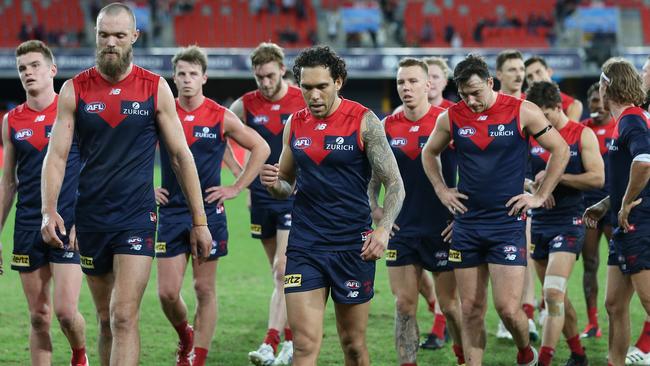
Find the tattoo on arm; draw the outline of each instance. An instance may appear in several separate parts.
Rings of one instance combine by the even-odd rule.
[[[368,192],[370,207],[372,211],[379,206],[378,199],[381,187],[381,183],[375,174],[372,174],[371,180],[368,185]]]
[[[395,336],[396,348],[398,351],[398,356],[400,364],[415,362],[419,345],[419,332],[417,322],[415,316],[396,312],[395,327]]]
[[[364,117],[366,127],[362,134],[363,140],[365,144],[366,152],[368,158],[372,169],[372,173],[385,186],[384,206],[383,208],[384,216],[377,225],[383,227],[388,231],[390,231],[395,220],[400,211],[405,194],[403,184],[395,158],[389,145],[382,125],[378,118],[372,112],[368,112]]]

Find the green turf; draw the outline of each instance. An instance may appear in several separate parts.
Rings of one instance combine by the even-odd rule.
[[[218,325],[208,362],[209,365],[239,366],[248,364],[247,353],[259,346],[266,329],[268,302],[272,287],[270,270],[260,243],[249,236],[249,217],[244,195],[226,203],[230,235],[229,255],[220,261],[218,273],[219,317]],[[0,278],[0,366],[29,364],[28,342],[29,316],[17,273],[9,269],[12,240],[13,212],[2,235],[5,275]],[[156,294],[155,275],[154,269],[143,300],[140,325],[142,342],[141,365],[173,365],[176,342],[175,333],[163,315]],[[394,301],[389,288],[384,261],[378,266],[375,291],[368,331],[368,344],[373,365],[397,365],[393,336]],[[488,342],[484,365],[510,365],[514,363],[515,349],[511,341],[499,341],[494,336],[498,318],[491,306],[487,315]],[[325,330],[319,365],[343,365],[342,358],[337,336],[331,303],[325,318]],[[584,342],[592,365],[606,365],[607,322],[603,304],[605,280],[605,266],[601,265],[599,273],[601,287],[600,296],[600,319],[604,338]],[[97,366],[96,341],[97,329],[92,301],[85,283],[81,293],[80,308],[87,322],[87,339],[91,360]],[[579,328],[583,327],[587,321],[581,287],[582,262],[579,262],[569,285],[571,298],[579,314]],[[64,365],[70,360],[67,343],[54,319],[52,334],[54,346],[53,365]],[[437,352],[424,350],[419,353],[419,365],[454,365],[450,346]],[[634,340],[643,324],[643,312],[636,297],[632,304]],[[425,303],[421,301],[418,315],[421,333],[430,330],[432,316],[426,309]],[[186,278],[182,295],[192,310],[195,303],[190,279]],[[561,342],[556,353],[556,364],[563,364],[569,354],[565,344]],[[606,259],[606,247],[603,242],[601,248],[601,260]],[[229,172],[225,174],[226,180],[230,180]]]

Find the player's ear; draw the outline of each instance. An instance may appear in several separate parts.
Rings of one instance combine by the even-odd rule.
[[[131,42],[132,45],[136,42],[139,37],[140,33],[140,31],[139,29],[135,29],[135,33],[134,31]]]

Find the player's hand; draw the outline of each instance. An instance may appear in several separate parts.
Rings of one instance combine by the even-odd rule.
[[[556,204],[556,202],[552,193],[544,202],[542,205],[543,208],[551,210]]]
[[[205,263],[210,255],[210,252],[212,248],[212,237],[210,232],[207,226],[203,225],[201,226],[193,226],[190,232],[190,244],[192,256],[194,260],[198,260],[199,264]]]
[[[260,171],[260,180],[263,186],[267,188],[272,188],[278,183],[279,179],[279,164],[277,163],[273,165],[267,164],[263,165]]]
[[[157,204],[160,205],[167,205],[169,201],[168,197],[169,193],[165,188],[159,187],[155,189],[155,199]]]
[[[597,228],[598,223],[602,218],[606,214],[607,208],[599,202],[591,206],[586,209],[583,215],[583,221],[587,228]]]
[[[442,231],[441,236],[443,237],[443,241],[449,243],[451,243],[452,242],[453,226],[454,221],[453,220],[449,222],[446,228]]]
[[[530,209],[539,208],[544,204],[545,200],[540,197],[536,195],[532,195],[528,193],[523,193],[513,197],[506,203],[506,207],[510,208],[508,215],[511,216],[519,216],[522,212],[526,212]]]
[[[76,232],[76,225],[73,225],[70,232],[69,241],[69,246],[68,250],[78,252],[79,250]]]
[[[638,198],[638,199],[628,204],[623,202],[622,206],[618,213],[618,222],[619,226],[623,228],[625,233],[629,231],[633,230],[633,226],[628,222],[628,218],[631,210],[642,202],[642,198]]]
[[[542,170],[536,174],[535,177],[533,184],[533,188],[536,190],[540,187],[543,182],[544,179],[546,174],[546,170]]]
[[[439,192],[437,190],[436,193],[443,204],[453,215],[460,214],[464,214],[467,210],[466,206],[459,200],[464,199],[468,199],[468,196],[459,192],[458,192],[457,188],[450,188],[446,187]]]
[[[41,232],[43,240],[45,243],[56,248],[64,249],[64,245],[61,239],[57,236],[57,231],[63,235],[67,235],[63,218],[55,211],[43,213],[42,218]]]
[[[383,255],[386,249],[388,242],[390,233],[383,227],[379,226],[376,230],[369,234],[361,249],[361,258],[365,261],[372,261],[380,259]]]
[[[210,204],[215,202],[219,205],[223,203],[226,200],[232,199],[238,196],[241,191],[241,189],[233,185],[228,186],[215,186],[207,188],[204,192],[208,193],[204,200],[205,202]]]
[[[0,241],[0,275],[4,274],[3,273],[3,265],[2,248],[2,244]]]

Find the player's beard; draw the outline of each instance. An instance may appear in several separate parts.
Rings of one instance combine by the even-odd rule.
[[[117,79],[126,72],[132,61],[132,46],[128,44],[127,48],[121,50],[120,56],[115,60],[108,60],[106,57],[108,51],[107,47],[101,50],[97,50],[96,55],[96,61],[97,67],[101,73],[112,79]]]
[[[273,87],[270,93],[263,93],[264,95],[267,99],[271,99],[279,93],[282,87],[282,79],[280,79],[277,84]]]

